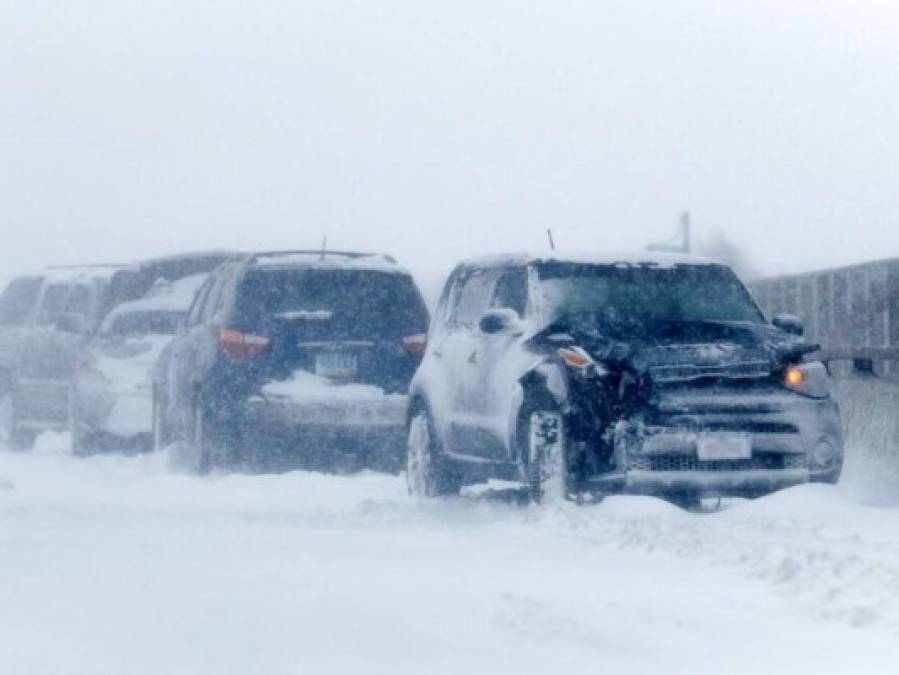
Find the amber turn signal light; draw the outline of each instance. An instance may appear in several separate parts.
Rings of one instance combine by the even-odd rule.
[[[588,366],[592,363],[592,359],[580,350],[561,348],[558,352],[559,356],[568,364],[577,368],[584,368]]]
[[[803,384],[805,378],[805,374],[802,369],[793,367],[786,369],[785,380],[787,385],[791,387],[797,387]]]

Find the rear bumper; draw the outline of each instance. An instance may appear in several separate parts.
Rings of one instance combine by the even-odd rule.
[[[76,388],[72,404],[72,424],[77,426],[76,432],[84,435],[101,434],[124,439],[131,439],[139,436],[152,434],[152,393],[148,388],[114,392],[107,388],[90,388]]]
[[[314,440],[317,446],[327,446],[339,449],[356,450],[356,446],[370,444],[396,448],[396,454],[404,449],[407,400],[406,395],[390,395],[350,401],[330,400],[298,401],[287,399],[252,397],[243,404],[241,425],[246,439],[259,438],[269,445],[297,445],[297,441]]]

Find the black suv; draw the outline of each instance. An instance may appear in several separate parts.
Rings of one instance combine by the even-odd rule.
[[[239,463],[257,467],[324,463],[326,468],[341,466],[347,457],[397,470],[403,463],[408,385],[424,353],[429,316],[413,277],[388,256],[358,253],[297,251],[258,254],[221,266],[198,292],[185,326],[163,353],[154,379],[154,436],[157,449],[173,444],[176,459],[191,470],[204,471],[217,464]]]
[[[521,481],[535,501],[551,489],[560,497],[586,498],[623,490],[661,495],[694,506],[702,496],[757,495],[807,481],[836,482],[842,466],[841,424],[824,365],[808,358],[817,348],[803,339],[798,318],[783,316],[769,322],[730,268],[706,260],[677,256],[592,258],[553,256],[510,256],[472,261],[460,265],[449,278],[434,318],[425,358],[411,386],[407,467],[410,492],[425,496],[455,493],[464,484],[495,478]]]

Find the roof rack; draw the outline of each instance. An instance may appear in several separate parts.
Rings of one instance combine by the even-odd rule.
[[[74,264],[52,265],[46,266],[45,269],[50,270],[84,270],[96,268],[111,269],[125,268],[128,265],[115,263],[101,263],[97,264]]]
[[[363,252],[340,251],[330,250],[320,250],[303,249],[301,250],[281,250],[258,252],[251,255],[252,260],[264,257],[269,257],[291,255],[296,255],[315,256],[323,259],[329,256],[355,259],[369,257],[378,257],[390,263],[397,263],[394,257],[386,254]]]

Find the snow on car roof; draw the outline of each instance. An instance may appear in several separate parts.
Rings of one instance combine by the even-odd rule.
[[[107,322],[113,318],[128,313],[159,311],[186,312],[192,303],[197,292],[209,274],[195,274],[178,280],[174,282],[161,281],[154,285],[145,297],[137,300],[122,303],[115,307],[107,318]]]
[[[299,266],[312,267],[319,269],[347,269],[373,271],[401,274],[410,274],[407,270],[396,262],[394,258],[386,254],[376,253],[356,253],[326,252],[302,251],[294,252],[288,251],[259,254],[254,257],[254,264],[263,267],[295,267]]]
[[[584,252],[546,251],[538,253],[516,253],[477,257],[464,261],[463,265],[473,267],[491,267],[503,265],[555,262],[581,264],[639,266],[653,266],[663,268],[668,268],[680,265],[719,265],[723,263],[704,257],[678,253],[644,252],[617,253],[611,252]]]
[[[74,266],[57,266],[45,268],[40,274],[49,283],[63,283],[88,282],[96,280],[108,281],[120,270],[125,268],[121,265],[93,265]]]

